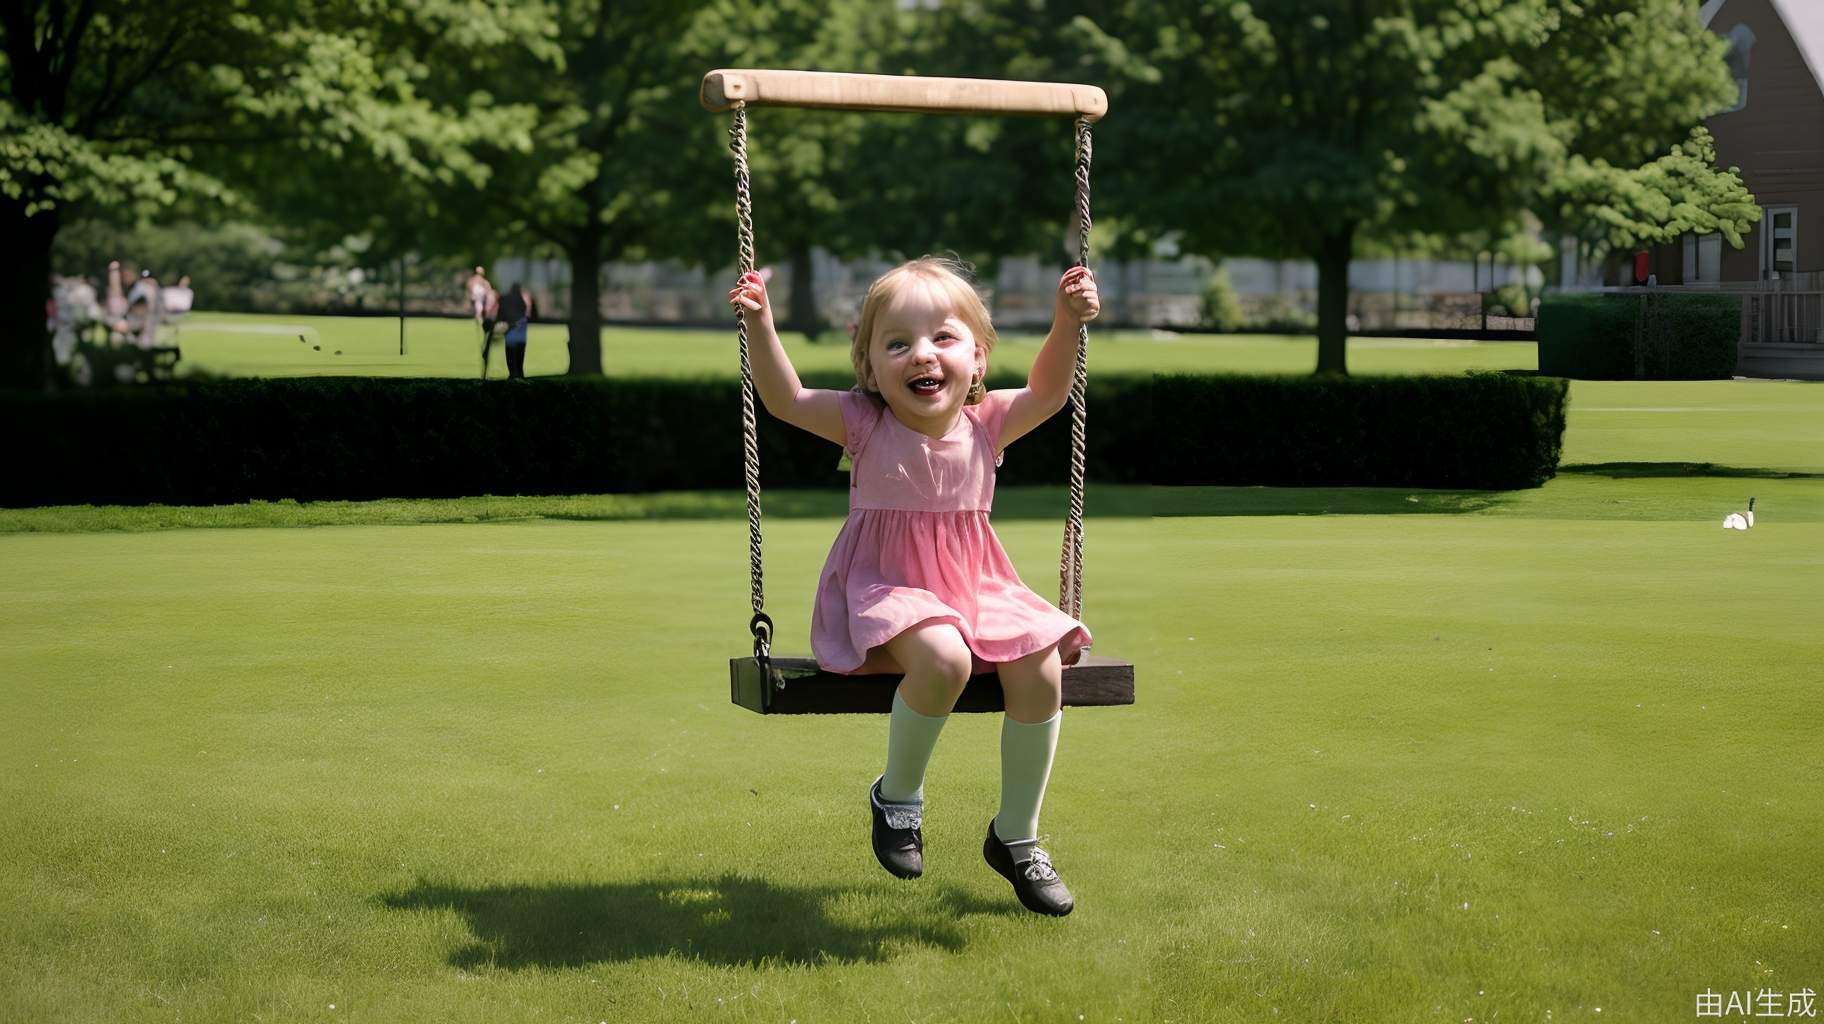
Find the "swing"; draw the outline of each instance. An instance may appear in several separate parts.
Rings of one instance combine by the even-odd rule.
[[[1088,198],[1091,149],[1090,124],[1105,114],[1108,100],[1099,87],[1069,84],[744,69],[710,71],[703,79],[699,101],[712,114],[733,109],[730,147],[734,157],[740,274],[752,272],[755,262],[746,144],[746,106],[757,105],[879,111],[940,112],[1003,116],[1018,114],[1073,117],[1076,127],[1076,211],[1079,230],[1078,267],[1086,264],[1090,224]],[[889,713],[900,675],[845,675],[823,671],[812,658],[771,656],[772,620],[763,610],[758,453],[752,377],[744,311],[737,310],[750,556],[753,656],[730,660],[731,702],[761,714]],[[1081,622],[1087,325],[1081,326],[1072,389],[1072,448],[1070,501],[1060,568],[1060,610]],[[1134,670],[1131,662],[1086,654],[1062,671],[1062,703],[1067,706],[1125,706],[1134,702]],[[1003,710],[1003,695],[996,673],[972,676],[953,711],[987,712]]]

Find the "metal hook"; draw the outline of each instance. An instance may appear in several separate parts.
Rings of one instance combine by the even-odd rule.
[[[755,658],[763,660],[769,658],[771,636],[773,628],[773,623],[769,616],[762,612],[756,612],[750,623],[750,630],[754,637],[754,648]]]

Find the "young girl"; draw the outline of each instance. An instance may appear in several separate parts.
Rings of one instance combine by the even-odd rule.
[[[983,856],[1031,911],[1068,915],[1073,899],[1038,843],[1038,815],[1054,756],[1060,721],[1060,666],[1074,663],[1092,641],[1087,628],[1023,585],[989,523],[995,471],[1005,447],[1059,411],[1068,399],[1080,326],[1100,312],[1096,283],[1086,267],[1067,270],[1057,287],[1053,325],[1024,388],[987,391],[982,384],[995,337],[986,307],[955,264],[928,256],[891,270],[870,286],[853,336],[852,357],[858,385],[850,391],[804,389],[779,341],[761,275],[745,274],[728,295],[756,327],[752,375],[764,406],[773,416],[844,446],[852,461],[850,513],[821,573],[812,624],[812,650],[821,668],[834,672],[903,674],[891,710],[886,769],[870,790],[874,854],[886,870],[903,879],[921,875],[923,783],[929,759],[948,715],[972,673],[997,670],[1006,700],[1001,739],[1002,783],[1000,811],[988,824]]]

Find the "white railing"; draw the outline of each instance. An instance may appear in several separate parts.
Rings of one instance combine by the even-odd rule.
[[[1608,288],[1603,290],[1621,294],[1650,296],[1670,292],[1699,292],[1738,295],[1741,299],[1741,325],[1740,342],[1748,344],[1824,344],[1824,271],[1789,273],[1779,280],[1740,282],[1710,282],[1680,285]]]
[[[1742,342],[1754,344],[1783,343],[1805,343],[1824,344],[1824,290],[1773,288],[1742,291]]]

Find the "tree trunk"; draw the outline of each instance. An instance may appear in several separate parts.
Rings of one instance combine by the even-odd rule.
[[[1354,225],[1349,225],[1341,233],[1322,239],[1316,257],[1318,272],[1318,349],[1317,374],[1347,375],[1346,359],[1348,280]]]
[[[591,226],[580,232],[566,250],[571,266],[571,295],[568,340],[570,359],[568,373],[572,375],[590,374],[599,375],[603,372],[601,344],[600,277],[602,236],[599,227]]]
[[[52,247],[60,224],[57,210],[42,211],[28,217],[22,200],[0,200],[0,236],[7,239],[7,248],[17,261],[14,270],[0,276],[0,387],[30,390],[50,390],[52,383],[52,357],[45,316],[52,262]]]
[[[807,241],[793,244],[791,255],[791,269],[792,277],[786,327],[804,334],[809,341],[815,342],[824,329],[815,300],[814,279],[814,266],[811,246]]]

